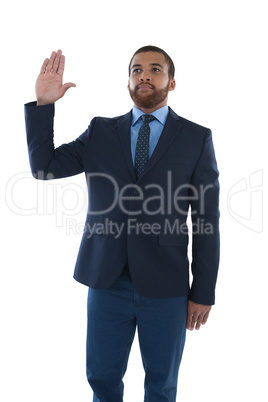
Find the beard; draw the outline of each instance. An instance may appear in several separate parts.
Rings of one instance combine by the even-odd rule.
[[[156,90],[154,86],[150,84],[152,88],[152,92],[146,95],[144,94],[140,94],[137,85],[134,90],[129,89],[130,96],[137,107],[141,107],[145,109],[150,109],[155,107],[164,101],[168,95],[169,89],[169,83],[165,88],[157,90]]]

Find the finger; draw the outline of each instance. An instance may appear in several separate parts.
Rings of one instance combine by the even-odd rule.
[[[193,318],[191,321],[190,329],[189,327],[190,331],[191,331],[195,330],[194,329],[195,322]]]
[[[58,74],[62,76],[63,76],[65,65],[65,56],[63,55],[61,55],[59,65],[57,71]]]
[[[188,310],[187,318],[186,327],[189,331],[191,329],[192,317],[192,312],[191,314]]]
[[[191,328],[189,329],[194,330],[197,320],[197,319],[196,315],[193,315],[192,318],[191,324]]]
[[[187,310],[187,316],[186,327],[189,331],[190,330],[191,324],[192,314],[190,301],[188,299]]]
[[[187,322],[187,329],[192,331],[194,328],[196,321],[195,315],[191,313],[189,315],[188,313]]]
[[[50,59],[46,58],[43,63],[41,68],[40,73],[43,74],[47,71],[46,70],[49,60]]]
[[[199,330],[202,322],[203,320],[203,314],[200,314],[198,317],[195,328],[197,330]]]
[[[58,69],[59,67],[62,54],[62,51],[60,50],[58,50],[56,54],[56,56],[53,63],[53,70],[56,74],[58,71]]]
[[[189,302],[188,301],[187,321],[186,328],[189,330],[193,330],[195,321],[195,312],[193,308],[191,303]]]
[[[209,316],[210,311],[209,310],[206,314],[205,313],[202,321],[202,325],[206,324],[207,321]]]
[[[52,68],[53,68],[53,64],[56,56],[56,52],[54,50],[51,54],[47,67],[47,71],[50,72],[51,72]]]

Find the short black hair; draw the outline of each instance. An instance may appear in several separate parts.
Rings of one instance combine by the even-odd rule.
[[[131,69],[131,64],[134,57],[136,55],[143,52],[157,52],[163,54],[168,65],[169,65],[169,69],[168,71],[169,77],[173,79],[175,75],[175,67],[173,62],[170,56],[162,49],[158,47],[150,45],[146,46],[144,46],[138,49],[133,55],[130,61],[129,66],[129,75],[130,77]]]

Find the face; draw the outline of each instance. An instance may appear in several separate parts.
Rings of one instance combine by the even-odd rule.
[[[135,105],[140,109],[146,113],[150,113],[155,110],[167,104],[168,92],[175,89],[175,80],[170,78],[168,74],[168,65],[163,54],[156,52],[144,52],[135,55],[131,63],[130,78],[129,77],[128,87],[130,95]]]

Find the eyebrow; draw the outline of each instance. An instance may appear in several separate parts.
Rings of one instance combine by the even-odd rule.
[[[162,68],[163,70],[164,68],[161,64],[157,63],[150,63],[151,66],[158,66]],[[139,64],[136,64],[132,66],[131,69],[135,68],[136,67],[140,67],[143,65]]]

